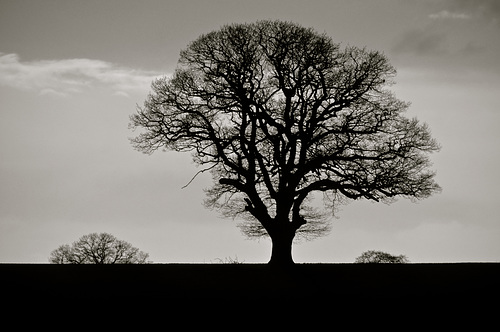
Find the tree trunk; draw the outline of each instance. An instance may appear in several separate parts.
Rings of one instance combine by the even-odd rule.
[[[271,235],[272,243],[272,251],[271,258],[268,264],[275,266],[287,266],[295,264],[292,257],[292,243],[296,232],[281,232],[272,236]]]

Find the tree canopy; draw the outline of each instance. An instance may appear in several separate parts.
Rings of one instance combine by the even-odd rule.
[[[332,215],[332,208],[344,199],[366,199],[376,201],[388,201],[398,196],[415,199],[424,198],[439,190],[430,167],[429,153],[439,149],[427,125],[403,115],[409,104],[399,100],[388,89],[396,72],[382,53],[351,46],[343,48],[326,35],[290,22],[274,21],[261,21],[251,24],[232,24],[201,36],[181,52],[178,67],[173,76],[160,78],[152,83],[152,92],[144,103],[131,118],[131,127],[143,129],[132,141],[136,149],[148,153],[161,149],[192,153],[194,162],[202,167],[200,172],[211,171],[215,185],[208,189],[206,205],[219,210],[226,216],[243,218],[242,230],[250,237],[269,235],[273,241],[273,254],[277,242],[290,242],[296,234],[311,238],[325,234],[329,227],[324,216]],[[325,208],[320,208],[315,201],[318,193],[324,197]]]
[[[360,256],[356,258],[355,263],[388,263],[399,264],[408,263],[409,259],[404,255],[400,255],[396,256],[385,252],[373,250],[368,251],[364,252]]]
[[[112,235],[107,233],[91,233],[82,237],[71,245],[62,245],[50,253],[49,262],[55,264],[145,264],[149,255],[132,246],[131,244],[122,240],[119,240]]]

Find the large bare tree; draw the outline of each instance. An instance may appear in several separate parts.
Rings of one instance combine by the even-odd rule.
[[[179,65],[173,76],[158,79],[152,83],[152,92],[144,103],[131,118],[131,127],[142,129],[132,141],[136,149],[148,153],[161,149],[192,153],[195,163],[202,166],[200,172],[211,170],[215,185],[207,191],[206,205],[219,209],[227,216],[244,216],[243,231],[250,236],[269,235],[273,243],[270,264],[293,264],[291,252],[292,242],[296,235],[314,237],[324,234],[328,227],[324,217],[338,201],[344,198],[386,201],[397,196],[418,199],[425,198],[440,189],[434,181],[428,154],[439,148],[426,125],[403,115],[409,104],[399,100],[387,89],[396,72],[382,53],[354,47],[342,48],[329,37],[293,23],[278,21],[260,21],[253,24],[232,24],[201,36],[181,52]],[[326,210],[314,202],[318,193],[325,197]]]

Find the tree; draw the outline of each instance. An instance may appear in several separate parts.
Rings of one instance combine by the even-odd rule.
[[[178,67],[172,77],[159,78],[152,83],[152,91],[144,103],[131,118],[131,129],[140,129],[140,133],[131,140],[136,149],[149,154],[159,149],[192,153],[194,162],[202,168],[197,174],[210,170],[214,179],[214,187],[207,189],[206,205],[221,211],[224,216],[243,217],[242,231],[250,237],[270,236],[272,244],[271,264],[292,264],[292,242],[296,235],[312,239],[328,231],[327,217],[344,198],[389,201],[397,196],[418,199],[425,198],[440,189],[434,181],[427,154],[439,149],[426,124],[403,116],[408,104],[397,99],[386,87],[396,72],[382,53],[354,47],[342,49],[327,36],[293,23],[278,21],[260,21],[252,24],[233,24],[201,36],[181,52]],[[315,202],[322,194],[326,205],[322,208]]]
[[[380,251],[370,250],[363,253],[358,257],[356,258],[355,263],[396,263],[400,264],[409,262],[408,258],[404,255],[394,256],[390,254]]]
[[[52,251],[49,258],[49,262],[55,264],[145,264],[149,255],[132,246],[131,244],[121,240],[116,239],[113,235],[106,233],[94,233],[85,235],[71,245],[63,245]]]

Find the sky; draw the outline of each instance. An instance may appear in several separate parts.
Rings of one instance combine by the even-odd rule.
[[[404,254],[413,262],[500,262],[500,150],[498,144],[500,137],[500,1],[490,0],[347,0],[292,0],[134,1],[0,0],[0,262],[47,262],[51,251],[91,232],[108,232],[148,253],[152,262],[210,263],[229,258],[248,263],[263,263],[269,260],[271,248],[270,240],[248,240],[240,232],[234,221],[205,208],[203,188],[210,187],[211,175],[202,174],[186,188],[182,189],[197,171],[189,154],[162,152],[146,155],[134,150],[128,140],[135,135],[128,127],[129,117],[145,99],[154,78],[170,74],[176,69],[179,52],[200,35],[218,29],[224,24],[276,19],[291,21],[327,34],[343,46],[351,45],[382,51],[398,71],[392,90],[399,99],[412,103],[406,114],[428,124],[442,151],[430,155],[442,192],[417,203],[402,199],[390,205],[359,200],[343,205],[332,220],[332,231],[326,237],[293,245],[293,256],[297,263],[316,262],[349,263],[366,250],[380,250],[396,255]]]

